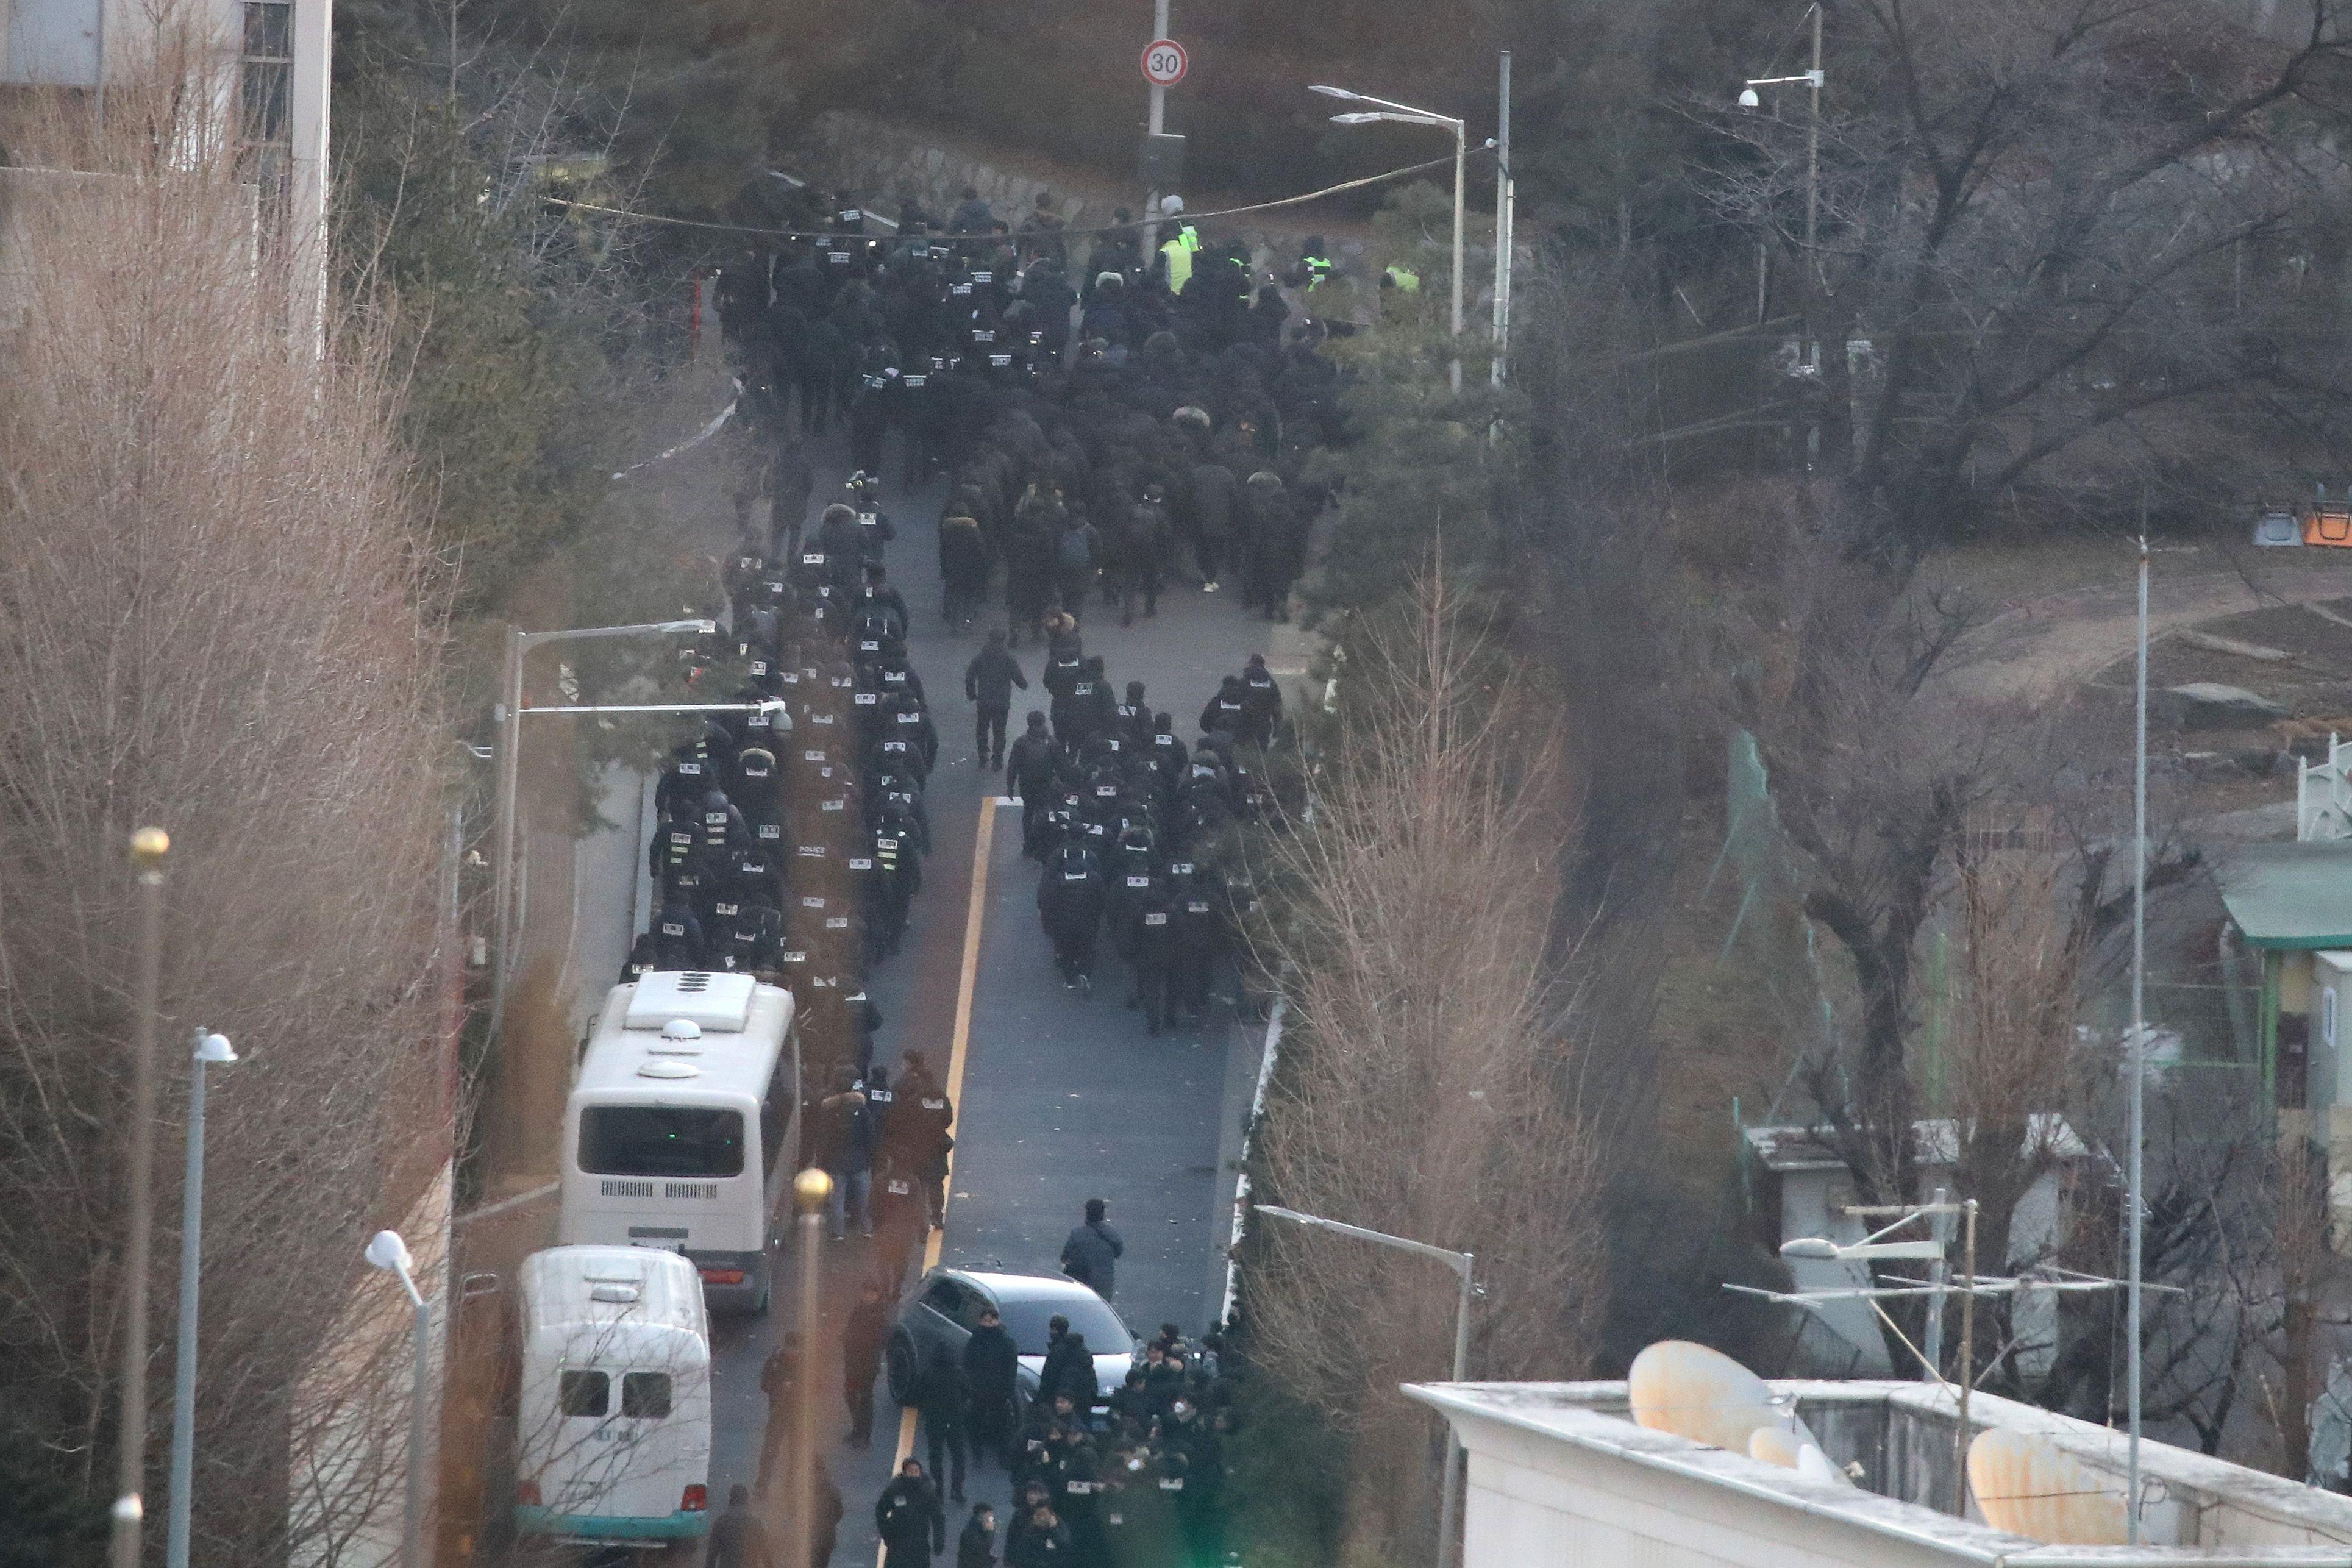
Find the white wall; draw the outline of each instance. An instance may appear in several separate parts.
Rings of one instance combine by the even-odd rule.
[[[1478,1415],[1448,1411],[1469,1450],[1464,1568],[1927,1568],[1982,1559],[1743,1493],[1706,1476],[1681,1476]],[[1712,1469],[1770,1469],[1751,1460],[1664,1437],[1664,1444],[1689,1449]]]

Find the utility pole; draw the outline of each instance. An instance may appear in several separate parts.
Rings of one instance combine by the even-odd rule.
[[[1511,54],[1504,49],[1499,59],[1497,156],[1495,277],[1492,329],[1491,385],[1499,390],[1506,377],[1512,279],[1515,186],[1510,160]]]
[[[2143,492],[2137,568],[2137,616],[2135,729],[2133,912],[2130,997],[2127,1204],[2127,1328],[2126,1332],[2128,1453],[2127,1545],[2140,1545],[2142,1536],[2140,1453],[2142,1433],[2144,1232],[2145,1056],[2147,1033],[2144,1010],[2145,913],[2147,865],[2147,795],[2149,558],[2146,536],[2146,498]]]
[[[1813,383],[1816,414],[1809,438],[1809,471],[1820,463],[1822,426],[1820,410],[1825,389],[1821,338],[1822,296],[1826,283],[1818,251],[1819,158],[1821,130],[1821,98],[1823,81],[1822,52],[1823,4],[1819,0],[1811,6],[1811,48],[1809,93],[1808,155],[1805,246],[1809,274],[1806,289],[1808,351]]]
[[[1811,9],[1811,47],[1809,89],[1810,100],[1805,245],[1809,264],[1821,280],[1817,245],[1819,196],[1818,181],[1821,119],[1821,96],[1824,79],[1822,67],[1822,7],[1817,3]]]

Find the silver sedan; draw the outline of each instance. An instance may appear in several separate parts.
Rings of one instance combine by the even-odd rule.
[[[1072,1331],[1083,1335],[1095,1364],[1097,1381],[1103,1398],[1120,1386],[1139,1353],[1139,1342],[1108,1303],[1087,1287],[1068,1279],[937,1268],[925,1275],[903,1308],[887,1351],[887,1387],[894,1401],[902,1405],[911,1402],[918,1369],[942,1351],[961,1363],[962,1351],[983,1310],[995,1310],[1015,1345],[1020,1409],[1035,1395],[1045,1359],[1051,1317],[1065,1316]]]

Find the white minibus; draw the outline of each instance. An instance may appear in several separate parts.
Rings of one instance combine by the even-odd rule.
[[[682,1254],[698,1268],[710,1306],[763,1311],[770,1299],[774,1247],[782,1231],[798,1152],[801,1062],[791,994],[740,973],[656,971],[613,990],[591,1035],[565,1110],[559,1239],[564,1245],[615,1245],[662,1248]]]
[[[521,1267],[517,1300],[521,1373],[518,1415],[516,1529],[526,1535],[647,1547],[702,1535],[708,1531],[712,1415],[708,1314],[696,1269],[676,1254],[620,1247],[561,1247],[532,1254]]]

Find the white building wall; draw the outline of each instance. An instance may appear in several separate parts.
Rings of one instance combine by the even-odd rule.
[[[1747,1497],[1711,1479],[1676,1476],[1470,1414],[1449,1411],[1469,1452],[1464,1568],[1927,1568],[1978,1559],[1764,1500]],[[1754,1463],[1740,1457],[1709,1456],[1742,1467]]]

